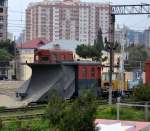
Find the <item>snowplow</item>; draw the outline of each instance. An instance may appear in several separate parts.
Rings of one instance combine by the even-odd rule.
[[[100,64],[99,62],[81,61],[74,61],[73,58],[73,53],[67,51],[49,50],[38,50],[35,54],[35,62],[33,63],[27,63],[27,64],[32,70],[32,74],[29,80],[25,81],[23,85],[17,90],[16,94],[16,98],[23,101],[27,103],[36,102],[41,102],[48,101],[49,97],[53,90],[57,90],[58,93],[65,99],[70,99],[70,98],[79,96],[81,94],[82,90],[89,89],[94,91],[92,91],[96,96],[98,93],[99,88],[100,90],[100,86],[99,84],[101,73]]]

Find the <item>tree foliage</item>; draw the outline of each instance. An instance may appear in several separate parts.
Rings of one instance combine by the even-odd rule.
[[[87,45],[81,44],[83,45],[78,45],[76,49],[76,52],[80,57],[85,58],[92,58],[92,59],[97,61],[101,61],[102,51],[103,49],[104,51],[104,45],[102,36],[102,32],[100,28],[97,35],[97,39],[94,41],[94,45]]]
[[[141,101],[149,101],[150,99],[150,94],[149,96],[150,92],[150,85],[140,85],[136,90],[135,88],[134,94],[136,98],[137,99]]]
[[[0,61],[8,61],[12,59],[14,55],[14,45],[15,43],[13,41],[9,40],[4,40],[6,41],[3,40],[1,41],[0,42]]]
[[[83,95],[78,98],[73,102],[71,106],[69,106],[65,112],[63,119],[61,121],[59,130],[60,129],[62,131],[94,131],[94,125],[95,115],[96,109],[97,107],[95,103],[94,98],[90,93],[85,93],[85,95]]]
[[[95,101],[94,97],[89,93],[85,93],[85,95],[81,96],[74,100],[70,103],[68,103],[64,100],[63,100],[57,95],[58,96],[54,95],[53,98],[52,96],[49,102],[48,111],[47,109],[48,118],[51,124],[54,128],[52,128],[56,131],[58,130],[63,131],[92,131],[94,130],[94,126],[95,114],[97,106],[94,101]]]
[[[144,68],[144,64],[145,60],[149,59],[148,58],[148,55],[144,47],[145,46],[136,46],[128,48],[127,52],[128,50],[128,59],[125,64],[126,64],[125,69],[126,67],[126,70],[130,71],[134,69],[138,69],[142,68],[143,69]]]
[[[104,50],[104,45],[103,40],[101,27],[98,31],[97,38],[94,43],[95,48],[100,52],[103,50]]]
[[[10,61],[12,59],[12,55],[6,50],[4,49],[0,49],[0,61]]]
[[[3,127],[3,123],[1,119],[0,120],[0,129],[1,131]]]
[[[54,128],[54,130],[58,128],[58,126],[60,123],[60,121],[63,116],[65,105],[65,103],[63,99],[59,95],[57,92],[58,91],[51,91],[53,92],[49,99],[49,101],[47,111],[47,116],[49,121],[50,127]]]
[[[4,49],[9,52],[13,57],[14,55],[14,49],[15,45],[14,47],[15,42],[8,39],[6,40],[4,40],[0,41],[0,49]]]

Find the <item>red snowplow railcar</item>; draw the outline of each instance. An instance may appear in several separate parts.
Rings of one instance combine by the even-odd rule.
[[[50,49],[52,50],[45,49],[47,50],[43,49],[38,49],[40,50],[35,51],[34,62],[40,64],[51,64],[58,63],[62,61],[74,61],[74,56],[72,51],[63,50],[59,49]]]
[[[145,72],[146,84],[150,84],[150,60],[147,60],[145,63]]]

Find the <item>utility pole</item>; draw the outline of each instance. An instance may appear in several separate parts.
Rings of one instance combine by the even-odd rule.
[[[17,68],[17,64],[16,60],[17,62],[16,53],[16,36],[14,36],[14,66],[15,70],[14,68],[15,75],[14,73],[15,77],[16,80]]]
[[[120,87],[121,95],[125,94],[124,93],[124,79],[125,81],[124,74],[124,48],[126,43],[127,45],[127,31],[126,30],[122,32],[122,37],[121,48],[121,52],[120,65],[120,75],[121,83]]]
[[[114,38],[115,24],[115,15],[114,15],[110,13],[110,23],[109,27],[110,25],[109,30],[109,40],[108,42],[106,38],[105,40],[106,46],[106,50],[109,51],[109,59],[110,57],[109,61],[110,65],[109,66],[109,92],[108,90],[109,94],[108,99],[108,104],[111,105],[112,105],[112,76],[114,64],[113,60],[114,62],[114,51],[117,47],[118,46],[114,44]]]
[[[115,15],[111,14],[111,11],[110,13],[110,18],[109,33],[110,33],[109,36],[109,42],[105,42],[109,45],[108,48],[109,46],[108,50],[109,48],[110,58],[110,62],[109,77],[109,95],[108,102],[110,106],[112,103],[112,80],[113,66],[114,62],[113,64],[114,57],[114,53],[113,50],[115,49],[114,44],[114,38],[115,24]]]

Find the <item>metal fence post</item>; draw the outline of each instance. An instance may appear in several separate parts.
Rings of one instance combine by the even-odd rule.
[[[117,100],[117,120],[121,119],[120,118],[120,97],[118,97]]]
[[[145,121],[148,121],[148,104],[146,103],[144,107],[144,117]]]

